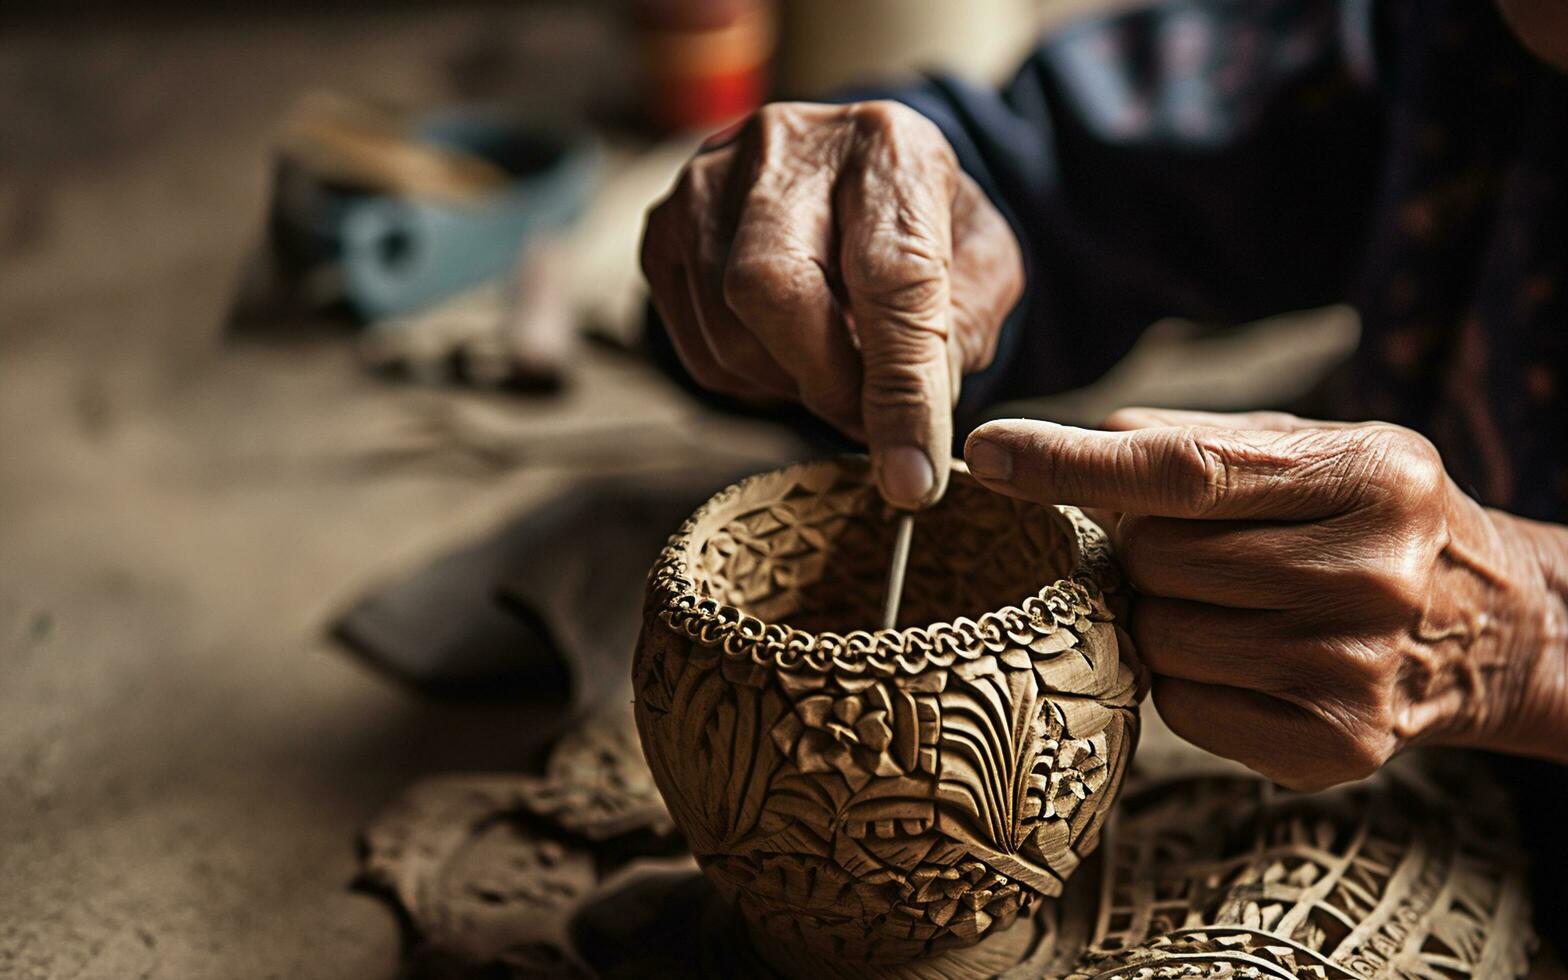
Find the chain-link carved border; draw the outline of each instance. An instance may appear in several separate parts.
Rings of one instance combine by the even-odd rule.
[[[1092,622],[1112,619],[1104,604],[1103,589],[1114,587],[1118,575],[1104,531],[1075,507],[1059,505],[1053,508],[1071,525],[1075,546],[1074,563],[1068,576],[1048,584],[1019,604],[984,613],[974,620],[964,617],[926,627],[813,633],[777,623],[767,623],[735,607],[698,593],[688,566],[694,546],[693,534],[704,521],[761,483],[823,464],[805,463],[750,477],[720,491],[694,513],[669,540],[650,575],[650,599],[658,606],[660,619],[674,631],[708,647],[721,647],[726,657],[785,670],[838,671],[849,674],[915,673],[1030,645],[1065,629],[1080,640]]]

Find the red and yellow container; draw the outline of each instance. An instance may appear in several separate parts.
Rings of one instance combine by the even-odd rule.
[[[768,95],[776,33],[775,11],[769,0],[637,0],[633,8],[640,37],[647,89],[647,111],[654,125],[669,132],[710,128],[735,119],[760,105]]]

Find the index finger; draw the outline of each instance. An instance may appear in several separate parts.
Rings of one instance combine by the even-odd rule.
[[[971,433],[964,450],[972,475],[995,491],[1048,504],[1066,504],[1143,515],[1188,519],[1242,519],[1313,520],[1346,511],[1358,486],[1352,477],[1355,430],[1235,430],[1201,426],[1176,426],[1116,432],[1095,431],[1031,420],[990,422]]]
[[[844,170],[834,191],[840,251],[839,268],[862,360],[861,415],[874,470],[885,498],[896,506],[917,509],[937,501],[946,489],[952,440],[952,415],[958,383],[959,362],[952,349],[952,205],[958,187],[956,158],[935,126],[906,107],[872,103],[860,107],[857,118],[865,140]]]

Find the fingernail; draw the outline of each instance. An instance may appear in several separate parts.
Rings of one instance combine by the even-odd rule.
[[[980,438],[973,438],[966,447],[965,455],[971,474],[980,479],[998,482],[1004,482],[1012,478],[1013,466],[1011,454],[999,444]]]
[[[935,472],[927,456],[922,450],[912,447],[896,447],[881,453],[880,482],[884,494],[890,502],[900,505],[917,506],[923,503],[933,490],[935,483]]]

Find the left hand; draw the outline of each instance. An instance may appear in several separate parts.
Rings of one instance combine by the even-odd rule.
[[[1434,446],[1413,431],[1386,424],[1339,425],[1272,413],[1234,415],[1126,409],[1107,420],[1108,433],[1022,420],[987,423],[970,436],[965,450],[972,473],[990,488],[1013,496],[1111,511],[1110,531],[1129,582],[1136,591],[1130,627],[1139,655],[1155,676],[1152,696],[1161,715],[1177,735],[1294,789],[1314,790],[1367,776],[1403,747],[1426,741],[1510,749],[1527,717],[1540,636],[1542,573],[1510,517],[1482,508],[1453,484]]]

